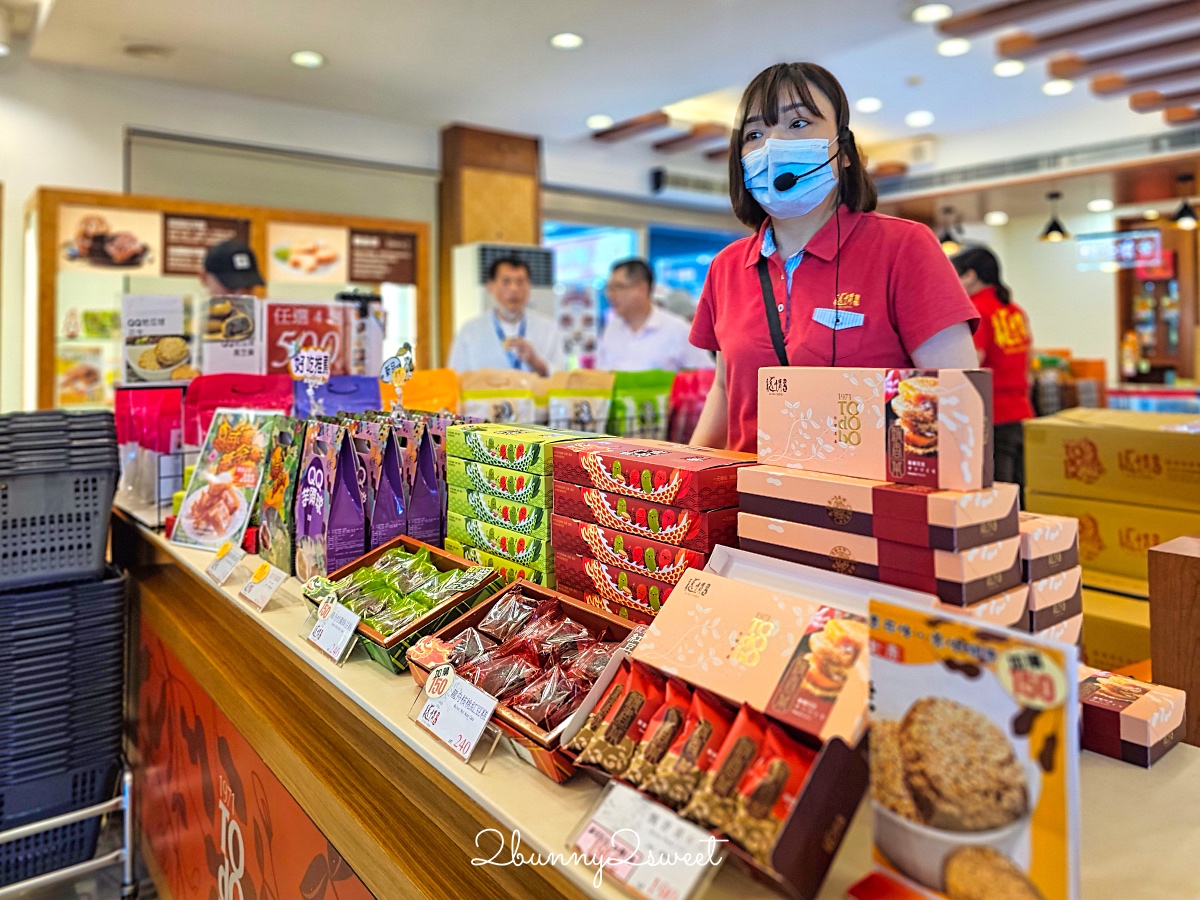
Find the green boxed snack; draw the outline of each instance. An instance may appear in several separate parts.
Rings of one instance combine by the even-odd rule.
[[[669,402],[675,376],[674,372],[661,370],[616,373],[610,410],[608,430],[615,436],[665,440],[667,435]]]
[[[445,549],[449,552],[460,556],[479,565],[489,566],[499,572],[505,585],[521,579],[552,589],[556,586],[555,574],[543,572],[523,566],[511,561],[450,538],[445,539]]]
[[[468,490],[452,485],[449,489],[449,509],[466,517],[476,519],[486,524],[497,525],[522,534],[544,540],[549,540],[550,511],[543,508],[514,502],[482,492]]]
[[[525,567],[548,573],[553,572],[553,555],[548,541],[524,535],[503,527],[484,523],[472,518],[468,518],[451,510],[447,516],[447,536],[463,544],[467,544],[517,563]]]
[[[552,508],[552,476],[522,473],[500,466],[472,461],[450,455],[447,459],[447,480],[450,487],[459,487],[482,492],[514,502],[544,508]]]
[[[581,439],[581,434],[535,428],[487,423],[450,426],[446,431],[446,455],[507,468],[516,471],[540,475],[552,475],[552,455],[549,451],[550,445],[561,442]]]

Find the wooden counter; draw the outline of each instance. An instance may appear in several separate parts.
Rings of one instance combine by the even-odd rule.
[[[212,554],[175,547],[120,512],[113,522],[113,556],[132,570],[134,611],[187,670],[367,887],[376,897],[623,897],[610,882],[594,889],[595,872],[580,865],[526,866],[472,865],[471,859],[492,857],[498,842],[493,834],[475,842],[480,830],[519,831],[524,852],[558,853],[601,789],[583,776],[558,786],[519,759],[503,744],[482,774],[471,769],[407,718],[417,690],[410,676],[393,676],[357,650],[341,669],[321,656],[298,636],[308,611],[292,578],[261,614],[236,598],[236,588],[216,588],[202,573]],[[1181,745],[1149,771],[1084,752],[1082,765],[1083,897],[1128,899],[1196,896],[1200,890],[1195,848],[1200,846],[1200,749]],[[865,805],[853,822],[820,896],[825,900],[837,898],[869,869],[869,818]],[[706,897],[750,900],[777,896],[728,864],[719,873]]]

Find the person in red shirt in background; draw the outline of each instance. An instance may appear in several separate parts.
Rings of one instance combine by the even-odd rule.
[[[1001,281],[999,263],[995,255],[985,247],[970,247],[951,259],[965,289],[980,315],[981,322],[974,336],[980,367],[992,369],[994,392],[994,451],[996,480],[1021,484],[1023,498],[1024,475],[1023,421],[1035,415],[1030,399],[1029,361],[1032,345],[1031,331],[1026,313],[1012,301],[1010,291]]]

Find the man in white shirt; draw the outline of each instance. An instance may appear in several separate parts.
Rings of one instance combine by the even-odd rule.
[[[673,371],[714,367],[714,361],[707,352],[691,345],[689,341],[690,325],[681,318],[652,303],[653,273],[644,260],[632,258],[614,263],[604,293],[612,310],[598,346],[596,368],[611,371],[634,371],[661,369]]]
[[[462,372],[486,368],[512,369],[530,372],[543,376],[565,367],[562,335],[552,320],[527,309],[530,297],[530,269],[526,262],[513,256],[496,259],[490,266],[486,287],[493,300],[493,309],[464,323],[453,341],[448,363],[450,368]]]

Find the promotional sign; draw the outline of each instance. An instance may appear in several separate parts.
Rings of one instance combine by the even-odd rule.
[[[159,885],[174,900],[283,900],[287,898],[369,900],[373,897],[338,852],[190,674],[153,631],[143,624],[140,639],[137,732],[139,785],[135,793],[143,838],[163,883]]]
[[[262,362],[263,354],[259,332],[262,320],[262,301],[250,295],[227,295],[209,298],[205,308],[202,368],[205,374],[241,373],[246,374],[262,374]]]
[[[121,297],[122,379],[127,384],[189,380],[199,374],[196,364],[193,338],[187,330],[186,299],[180,296],[126,295]]]
[[[1131,231],[1082,234],[1075,237],[1078,255],[1077,269],[1081,271],[1114,271],[1131,268],[1153,268],[1162,264],[1162,234],[1156,229],[1140,229]]]
[[[943,898],[1025,895],[1050,900],[1072,900],[1079,896],[1079,717],[1077,648],[953,615],[932,614],[929,608],[870,601],[872,702],[871,765],[875,878],[908,889],[892,896]]]
[[[230,240],[237,240],[248,244],[250,225],[249,220],[199,215],[165,213],[162,218],[162,243],[163,251],[162,270],[164,275],[199,276],[203,270],[203,262],[208,249],[217,244]]]
[[[330,375],[341,375],[346,373],[344,355],[346,310],[341,304],[326,302],[299,302],[268,300],[264,305],[266,374],[271,375],[288,373],[291,350],[296,346],[310,346],[325,349],[330,355]]]
[[[213,560],[206,569],[206,574],[216,585],[223,585],[231,577],[234,571],[246,555],[246,551],[239,547],[235,547],[231,542],[225,541],[217,550]]]
[[[427,700],[417,718],[418,723],[444,743],[464,760],[470,759],[498,703],[496,698],[484,692],[468,681],[454,677],[453,667],[447,664],[437,668],[432,672],[426,688]]]
[[[267,227],[269,260],[265,279],[270,283],[347,284],[348,230],[344,227],[270,222]]]
[[[111,270],[119,274],[154,275],[161,274],[162,215],[157,212],[104,207],[89,207],[64,204],[58,207],[58,267],[60,271],[84,271]]]
[[[331,367],[331,362],[328,350],[318,347],[302,346],[289,359],[289,373],[294,380],[301,381],[309,385],[316,385],[323,384],[329,380]]]
[[[264,561],[254,571],[250,578],[239,592],[239,596],[250,603],[261,612],[265,607],[275,592],[288,578],[288,574]]]
[[[317,621],[307,638],[308,642],[336,663],[344,661],[356,632],[360,617],[346,607],[327,597],[320,605],[316,614]]]
[[[415,284],[415,260],[416,234],[368,230],[351,229],[349,240],[349,281],[356,283],[382,283]]]

